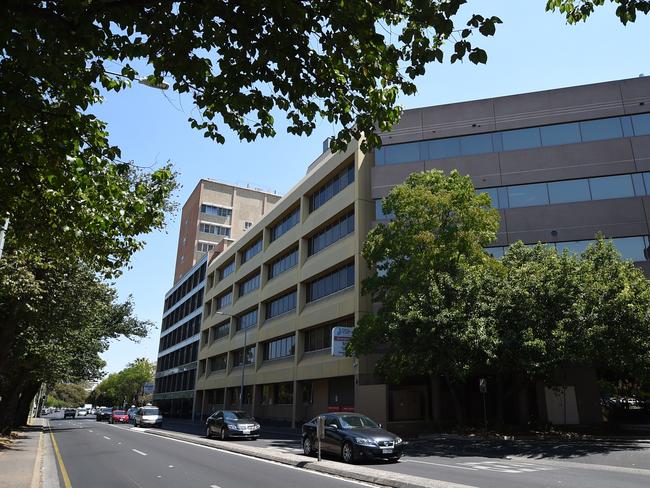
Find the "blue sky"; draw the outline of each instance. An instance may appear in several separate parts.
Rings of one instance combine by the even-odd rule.
[[[499,16],[504,23],[498,26],[496,37],[479,42],[488,52],[488,65],[475,66],[470,62],[429,66],[427,75],[418,80],[418,94],[399,100],[404,109],[635,77],[642,73],[650,76],[650,18],[642,15],[635,24],[621,25],[610,7],[599,9],[587,23],[568,27],[561,15],[544,12],[545,0],[499,0],[487,2],[469,2],[474,12]],[[181,206],[201,177],[205,177],[243,186],[249,185],[284,194],[304,175],[307,167],[320,153],[323,140],[334,133],[336,128],[323,120],[310,137],[290,136],[279,126],[277,137],[250,143],[241,142],[231,133],[226,133],[226,144],[219,145],[191,128],[186,120],[195,110],[189,98],[181,99],[171,91],[164,92],[135,84],[132,89],[107,96],[105,103],[90,110],[108,124],[111,142],[121,147],[123,159],[132,160],[143,166],[159,166],[170,160],[179,174],[180,189],[175,199]],[[178,230],[178,215],[170,215],[166,230],[145,236],[146,246],[133,257],[131,265],[115,283],[122,298],[133,295],[137,317],[153,321],[155,325],[148,338],[136,343],[126,340],[114,341],[103,357],[107,362],[106,373],[118,371],[137,357],[156,358],[164,294],[172,285]]]

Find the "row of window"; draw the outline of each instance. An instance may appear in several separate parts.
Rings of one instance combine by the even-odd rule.
[[[201,212],[210,215],[214,215],[224,217],[230,217],[232,214],[232,209],[208,204],[201,204]]]
[[[227,263],[226,265],[219,269],[219,280],[223,280],[223,279],[231,274],[235,271],[235,261],[234,259]]]
[[[263,358],[265,361],[293,356],[295,353],[295,334],[264,343]]]
[[[257,308],[250,311],[238,317],[236,322],[237,330],[242,330],[250,328],[256,326],[258,322],[258,312]]]
[[[201,313],[186,323],[160,338],[159,345],[159,351],[163,351],[199,333],[201,324]]]
[[[354,263],[353,262],[326,275],[307,283],[307,294],[306,299],[307,303],[311,302],[345,289],[354,285]]]
[[[300,208],[298,207],[289,214],[282,219],[279,223],[274,226],[270,228],[270,241],[272,242],[278,238],[299,223],[300,219]]]
[[[293,249],[293,250],[277,259],[269,264],[268,271],[268,279],[270,280],[280,274],[292,268],[297,265],[298,261],[299,252],[297,247]]]
[[[231,304],[232,302],[233,295],[232,290],[229,291],[217,297],[216,302],[216,310],[219,310]]]
[[[164,308],[164,312],[170,309],[188,293],[196,287],[205,279],[207,265],[203,265],[192,273],[193,274],[185,279],[181,285],[177,288],[165,299]]]
[[[636,115],[606,118],[579,122],[556,124],[545,126],[445,138],[388,146],[375,150],[375,165],[388,165],[480,154],[553,146],[650,134],[650,113]]]
[[[297,294],[295,290],[289,293],[266,303],[266,320],[288,312],[296,309],[297,299]]]
[[[180,391],[194,390],[196,373],[196,369],[194,367],[193,369],[159,378],[155,379],[155,393],[166,393]]]
[[[242,264],[248,261],[253,257],[262,251],[263,241],[261,237],[260,238],[243,251],[241,260]]]
[[[327,181],[322,187],[311,195],[310,200],[310,212],[314,211],[323,205],[350,184],[354,182],[354,164],[351,164],[345,168]]]
[[[199,308],[201,308],[203,304],[203,298],[204,290],[201,288],[170,313],[164,317],[162,321],[161,330],[164,331],[177,323]]]
[[[227,237],[231,237],[231,231],[230,227],[226,227],[214,224],[200,223],[199,226],[199,231],[205,233],[217,235],[222,235]]]
[[[316,234],[309,238],[308,243],[308,256],[315,254],[346,236],[354,232],[354,212],[353,210],[336,221],[330,224]]]
[[[635,261],[636,262],[650,260],[650,238],[647,236],[633,236],[635,237],[612,238],[613,244],[620,253],[623,259]],[[545,245],[555,247],[558,252],[562,252],[566,249],[573,253],[580,254],[591,244],[595,243],[595,239],[586,240],[568,241],[552,243],[545,243]],[[509,246],[486,247],[486,251],[495,257],[499,258],[503,256]],[[528,244],[532,246],[535,244]]]
[[[193,362],[197,360],[199,342],[195,342],[182,348],[176,350],[157,359],[157,372],[164,371],[186,364]]]
[[[245,360],[245,365],[255,364],[256,350],[256,345],[250,345],[245,348],[245,354],[243,348],[234,351],[233,358],[233,367],[239,367],[243,365]]]
[[[212,250],[215,246],[215,244],[211,243],[202,242],[198,242],[197,245],[197,251],[202,252],[208,252]]]
[[[244,281],[239,284],[239,297],[243,296],[259,288],[260,286],[260,279],[261,277],[259,273],[258,273]]]

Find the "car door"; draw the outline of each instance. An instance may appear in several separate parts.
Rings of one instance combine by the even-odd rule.
[[[342,439],[341,426],[336,416],[328,415],[325,419],[325,436],[323,442],[322,449],[333,454],[341,454]]]
[[[220,411],[215,415],[214,424],[214,430],[216,433],[220,433],[222,426],[223,428],[224,422],[224,415],[222,411]]]

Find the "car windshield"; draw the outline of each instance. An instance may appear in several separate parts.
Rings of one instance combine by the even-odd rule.
[[[112,409],[108,408],[103,408],[105,409],[101,409],[102,413],[111,413],[112,411]]]
[[[143,415],[159,415],[159,411],[158,408],[147,408],[143,409]]]
[[[361,415],[347,415],[343,416],[338,417],[342,427],[342,428],[347,429],[362,427],[379,427],[377,423],[365,416]]]
[[[224,417],[226,420],[245,421],[250,421],[254,420],[245,412],[241,411],[235,411],[233,412],[224,412]]]
[[[114,412],[113,410],[113,415],[125,415],[125,411],[123,410],[115,410]]]

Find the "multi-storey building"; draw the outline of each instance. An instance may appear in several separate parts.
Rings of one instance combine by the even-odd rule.
[[[180,227],[174,285],[165,295],[155,383],[154,399],[164,412],[175,417],[190,417],[193,408],[199,334],[202,313],[205,276],[209,257],[219,254],[257,222],[263,214],[270,211],[280,198],[280,196],[255,189],[244,188],[205,179],[201,179],[183,207]]]
[[[206,179],[201,179],[182,208],[174,280],[174,284],[208,251],[220,252],[242,235],[278,202],[281,196],[257,189],[245,188]]]
[[[501,229],[490,251],[497,254],[514,241],[553,243],[558,249],[580,250],[600,232],[612,239],[623,255],[648,270],[648,236],[650,232],[650,78],[638,78],[570,88],[408,110],[391,132],[382,134],[383,148],[365,155],[356,140],[344,153],[325,153],[309,166],[308,174],[242,238],[210,263],[207,274],[196,386],[196,415],[206,416],[219,408],[238,407],[240,402],[257,417],[299,422],[323,411],[353,409],[367,413],[383,423],[435,421],[448,417],[445,386],[431,378],[416,378],[399,385],[386,384],[373,374],[374,359],[331,356],[332,326],[352,326],[373,306],[358,286],[369,272],[359,253],[368,230],[378,222],[391,217],[381,213],[381,198],[413,172],[456,169],[471,176],[478,191],[488,192],[501,215]],[[600,421],[598,395],[592,371],[572,370],[565,373],[565,419],[583,422]],[[557,403],[545,384],[534,387],[529,407],[539,419],[557,421]],[[466,395],[479,395],[477,386]]]

